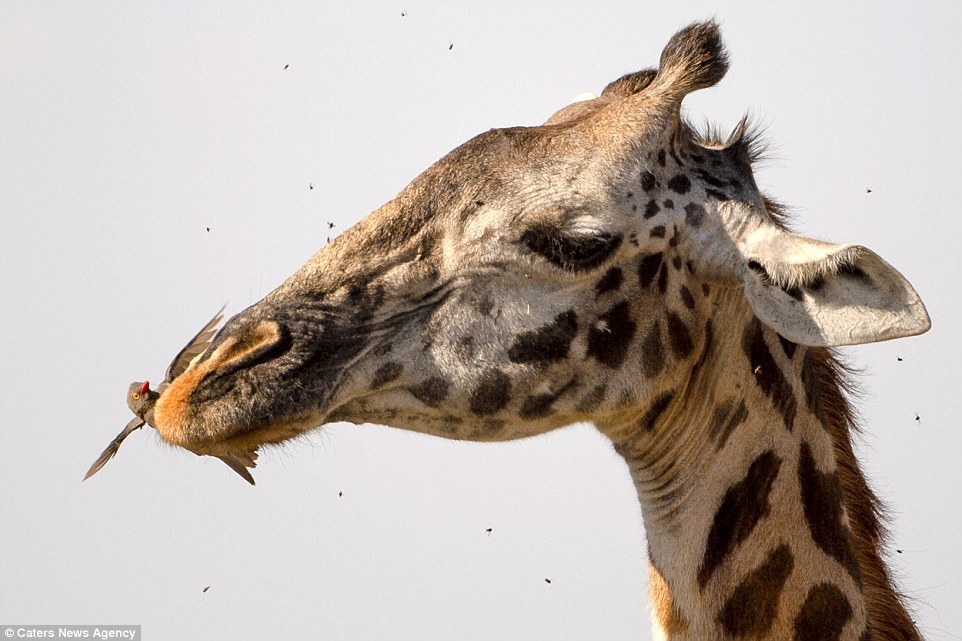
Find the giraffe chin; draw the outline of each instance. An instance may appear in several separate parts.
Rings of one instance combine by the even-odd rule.
[[[275,445],[301,436],[321,426],[324,422],[324,418],[311,413],[304,414],[271,421],[255,427],[244,427],[229,438],[215,441],[197,441],[186,443],[172,443],[200,455],[215,456],[219,457],[244,452],[256,452],[263,446]]]

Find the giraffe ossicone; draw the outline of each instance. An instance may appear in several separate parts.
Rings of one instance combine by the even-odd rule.
[[[489,130],[455,149],[424,172],[392,200],[323,248],[277,289],[228,321],[206,350],[157,397],[149,422],[166,441],[198,453],[251,462],[258,447],[288,440],[330,422],[379,423],[456,439],[495,441],[530,436],[579,421],[592,422],[624,457],[637,490],[649,541],[653,619],[659,639],[920,639],[882,560],[880,510],[851,451],[852,414],[844,394],[846,373],[829,348],[923,333],[930,326],[925,308],[906,279],[874,253],[859,245],[832,245],[789,232],[777,204],[760,194],[751,171],[757,152],[753,134],[743,122],[726,140],[692,129],[680,115],[683,97],[720,81],[729,66],[717,25],[706,21],[677,32],[663,51],[658,68],[625,75],[608,85],[598,98],[575,102],[539,126]]]

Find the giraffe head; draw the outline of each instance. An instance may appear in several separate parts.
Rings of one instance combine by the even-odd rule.
[[[679,115],[686,94],[718,83],[729,66],[715,23],[694,24],[676,34],[663,51],[658,69],[629,74],[609,84],[598,98],[565,107],[542,126],[490,130],[461,145],[424,172],[392,200],[324,248],[272,293],[230,320],[207,351],[166,389],[156,404],[153,423],[165,439],[199,453],[219,455],[282,441],[332,421],[373,422],[461,439],[498,440],[532,435],[580,420],[603,422],[623,412],[656,416],[669,391],[692,373],[717,321],[717,292],[743,297],[761,321],[790,341],[822,347],[880,340],[926,331],[930,321],[914,290],[901,275],[864,246],[826,244],[789,233],[752,179],[753,140],[743,124],[724,142],[696,133]]]

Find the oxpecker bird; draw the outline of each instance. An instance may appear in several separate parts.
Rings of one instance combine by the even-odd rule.
[[[215,336],[219,324],[223,317],[223,307],[188,343],[176,356],[167,369],[164,380],[156,390],[152,390],[148,381],[131,383],[128,389],[127,404],[135,416],[111,442],[86,473],[85,480],[100,470],[117,452],[128,435],[147,424],[152,426],[154,406],[169,385],[187,370],[192,361],[206,351]],[[254,480],[247,467],[255,467],[254,457],[246,457],[242,460],[234,455],[218,457],[253,486]]]

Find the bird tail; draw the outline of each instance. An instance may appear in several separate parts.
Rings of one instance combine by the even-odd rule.
[[[225,455],[216,456],[251,485],[255,485],[255,481],[248,468],[256,468],[257,451],[253,450],[241,453],[231,452]]]

